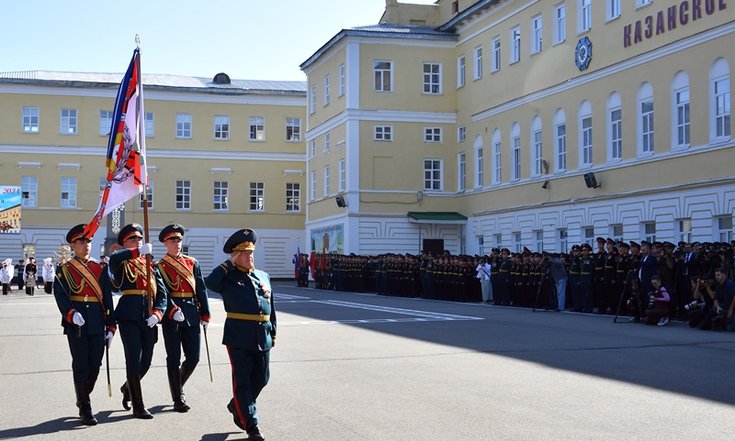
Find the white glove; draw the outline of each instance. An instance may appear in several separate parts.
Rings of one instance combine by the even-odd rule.
[[[78,312],[74,312],[72,319],[72,321],[75,325],[79,326],[83,326],[85,324],[85,320],[82,315]]]
[[[108,348],[111,347],[112,342],[114,337],[114,333],[110,331],[108,331],[105,336],[106,344]]]
[[[159,321],[158,317],[154,314],[145,319],[148,327],[153,328]]]
[[[177,322],[183,322],[185,318],[183,313],[181,310],[177,310],[173,315],[173,319]]]
[[[138,248],[139,255],[152,254],[152,244],[150,243],[145,243]]]
[[[202,326],[204,329],[205,331],[207,328],[209,323],[206,321],[201,321]]]

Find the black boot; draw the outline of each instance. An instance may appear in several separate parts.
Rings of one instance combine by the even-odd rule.
[[[125,383],[121,386],[120,390],[123,395],[122,401],[122,405],[125,410],[129,410],[131,409],[130,400],[131,402],[130,395],[127,383]]]
[[[127,384],[133,408],[133,414],[136,418],[143,419],[152,419],[153,417],[145,407],[143,401],[140,380],[139,378],[129,378],[127,380]]]
[[[173,409],[177,412],[183,413],[188,411],[190,408],[186,403],[182,391],[182,381],[179,369],[174,367],[168,369],[168,377],[171,394],[174,404]]]
[[[75,384],[75,388],[77,403],[76,403],[79,410],[79,415],[83,424],[91,426],[97,424],[97,420],[92,413],[87,382]]]
[[[263,435],[257,425],[255,425],[247,429],[248,436],[249,435],[247,439],[249,440],[260,441],[264,441],[265,439]]]

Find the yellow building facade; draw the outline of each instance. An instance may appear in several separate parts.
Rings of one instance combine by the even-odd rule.
[[[312,247],[349,253],[416,252],[423,248],[446,249],[454,253],[486,253],[494,246],[565,252],[573,243],[590,242],[600,235],[621,240],[732,241],[735,207],[734,148],[731,125],[731,71],[735,58],[730,48],[735,42],[735,3],[727,0],[618,0],[438,1],[433,5],[411,5],[389,0],[379,24],[341,31],[300,65],[307,76],[306,236]]]
[[[224,242],[234,230],[249,226],[259,233],[256,264],[276,277],[293,276],[292,255],[303,240],[305,175],[305,83],[296,82],[232,80],[222,72],[211,79],[164,75],[143,75],[145,102],[147,161],[150,183],[148,197],[151,240],[157,257],[166,251],[156,238],[163,226],[175,222],[186,226],[185,251],[198,258],[205,273],[228,257],[221,252]],[[105,157],[115,95],[122,75],[33,71],[0,73],[0,184],[22,186],[22,229],[20,234],[0,234],[0,256],[16,259],[30,255],[40,259],[51,256],[65,241],[65,234],[72,225],[89,222],[100,201],[101,181],[105,175]],[[124,209],[108,216],[93,240],[93,257],[108,254],[121,224],[144,221],[141,201],[137,198],[127,202]]]

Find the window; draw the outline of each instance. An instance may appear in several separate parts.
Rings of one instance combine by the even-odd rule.
[[[25,133],[39,133],[39,107],[23,107],[22,114],[22,131]]]
[[[638,100],[639,104],[639,119],[640,123],[639,154],[654,153],[654,115],[653,90],[650,83],[645,83],[640,87]]]
[[[458,143],[464,142],[466,138],[466,127],[464,126],[459,126],[457,130],[457,139]]]
[[[674,78],[674,114],[672,120],[674,123],[674,146],[679,147],[688,147],[691,142],[691,129],[690,131],[691,117],[689,114],[689,79],[685,73],[681,72]]]
[[[543,159],[542,125],[541,118],[537,116],[534,119],[532,124],[530,140],[531,146],[531,175],[536,176],[544,174]]]
[[[459,2],[460,1],[457,0],[453,1],[451,7],[452,5],[452,13],[454,14],[458,12],[459,10]]]
[[[656,226],[655,222],[645,222],[642,224],[643,236],[647,242],[652,243],[656,241]]]
[[[692,224],[691,219],[678,219],[678,231],[679,241],[683,241],[687,243],[691,243],[692,239]]]
[[[345,66],[346,65],[342,64],[338,66],[338,97],[340,97],[344,95],[345,91]]]
[[[423,93],[428,94],[442,94],[441,85],[441,64],[435,63],[423,63]]]
[[[291,142],[297,142],[301,141],[301,122],[300,118],[286,117],[286,141]]]
[[[113,121],[113,111],[101,110],[99,114],[99,136],[108,136],[111,130],[112,125]]]
[[[466,69],[466,60],[464,55],[457,58],[457,88],[463,87],[465,85]]]
[[[230,120],[229,116],[225,115],[214,115],[214,140],[229,140],[230,136],[229,128],[230,126]]]
[[[513,27],[510,32],[510,64],[520,61],[521,45],[521,41],[520,26]]]
[[[497,248],[498,247],[502,247],[502,233],[496,233],[498,234],[494,234],[494,242]]]
[[[328,74],[324,76],[323,83],[324,87],[323,94],[323,105],[325,106],[329,104],[330,104],[331,97],[330,82],[330,77]]]
[[[340,192],[344,192],[346,187],[346,174],[345,161],[346,160],[342,159],[338,161],[338,191]]]
[[[146,187],[146,193],[145,193],[147,204],[149,209],[154,209],[154,194],[153,190],[154,186],[154,180],[149,177],[148,184]],[[142,191],[139,196],[139,209],[143,209],[144,198],[143,200],[144,193],[143,195]],[[102,181],[106,182],[107,179],[101,178]]]
[[[311,171],[310,176],[310,198],[313,202],[317,197],[316,184],[316,171]]]
[[[616,161],[622,159],[622,118],[621,99],[619,94],[615,92],[609,96],[607,105],[608,119],[607,136],[608,152],[607,156],[609,161]]]
[[[709,115],[708,119],[709,123],[710,142],[718,142],[728,140],[731,134],[730,121],[730,101],[729,68],[728,62],[724,58],[719,58],[714,62],[710,68],[709,77]]]
[[[265,141],[264,119],[263,117],[255,116],[253,117],[249,117],[249,141]]]
[[[717,224],[718,234],[716,238],[717,241],[724,242],[728,243],[733,240],[733,216],[723,216],[717,218]]]
[[[213,192],[213,209],[219,211],[225,211],[229,209],[228,202],[228,181],[214,181]]]
[[[458,167],[457,171],[458,175],[458,191],[466,191],[466,156],[464,152],[457,154],[457,163]]]
[[[482,78],[483,70],[483,57],[482,48],[483,47],[479,46],[474,49],[474,72],[473,79],[476,80]]]
[[[178,113],[176,117],[176,138],[183,138],[190,139],[192,136],[192,118],[191,114]]]
[[[536,252],[540,252],[539,253],[543,252],[543,230],[536,230],[534,231],[534,235],[536,246]]]
[[[475,188],[481,188],[484,184],[484,170],[485,166],[484,161],[484,156],[483,141],[482,137],[478,135],[475,140],[475,144],[474,146],[476,162],[475,163]]]
[[[429,143],[442,143],[442,129],[438,127],[424,127],[424,142]]]
[[[562,3],[555,6],[553,11],[554,21],[554,44],[558,44],[566,40],[566,18],[565,5],[566,4]]]
[[[316,109],[316,97],[317,93],[315,84],[312,84],[310,92],[310,100],[309,104],[311,114],[315,113]]]
[[[477,236],[478,248],[478,252],[480,256],[484,256],[485,255],[484,246],[484,237],[482,236]]]
[[[582,229],[583,237],[583,243],[589,244],[592,248],[593,250],[595,249],[594,242],[595,242],[594,227],[585,227]]]
[[[286,183],[286,212],[292,213],[295,212],[300,212],[300,183]]]
[[[323,170],[323,193],[325,197],[329,196],[331,193],[331,187],[330,170],[328,166],[325,166]]]
[[[316,142],[315,140],[311,140],[310,142],[309,140],[309,150],[310,158],[314,158],[316,155]]]
[[[636,5],[637,7],[641,7],[646,5],[651,4],[652,0],[636,0]]]
[[[250,187],[249,210],[253,211],[264,212],[264,182],[250,182]]]
[[[580,167],[591,166],[593,162],[593,155],[592,146],[593,148],[591,106],[588,101],[584,101],[580,106],[579,115],[579,163]]]
[[[176,210],[191,210],[191,180],[176,180]]]
[[[60,133],[67,135],[77,135],[77,109],[61,109],[60,114]]]
[[[427,191],[441,191],[442,188],[441,183],[441,161],[437,159],[425,159],[423,168],[424,172],[424,180],[423,189]]]
[[[521,175],[521,163],[520,128],[519,124],[515,123],[511,132],[511,148],[512,174],[511,179],[516,180],[520,179]]]
[[[373,62],[374,80],[374,90],[377,92],[392,92],[392,61],[379,61],[377,60]]]
[[[543,16],[539,15],[531,19],[531,52],[536,53],[542,51],[542,31],[543,25],[542,21],[542,17]]]
[[[620,0],[607,0],[606,17],[607,20],[611,20],[616,18],[620,16],[621,10]]]
[[[522,237],[521,232],[514,232],[512,233],[515,250],[515,252],[521,253],[522,251],[523,246],[522,243]]]
[[[565,114],[564,109],[558,109],[554,117],[555,156],[555,169],[558,171],[565,171],[567,167],[567,156]]]
[[[581,33],[585,32],[591,29],[591,0],[578,0],[579,7],[578,8],[578,32]]]
[[[494,166],[493,171],[493,176],[492,183],[496,185],[500,184],[502,180],[502,149],[501,134],[499,129],[495,129],[493,136],[493,162]]]
[[[330,135],[331,134],[327,133],[324,135],[323,142],[323,153],[328,153],[330,149]]]
[[[38,185],[38,176],[22,176],[21,181],[21,195],[22,207],[37,207]]]
[[[374,126],[374,140],[377,141],[388,141],[388,142],[392,141],[392,126]]]
[[[145,137],[154,137],[155,133],[155,120],[153,112],[146,112],[144,116],[145,133]]]
[[[61,181],[60,208],[76,208],[77,190],[77,177],[70,177],[62,176]]]
[[[568,251],[568,232],[566,228],[562,228],[557,230],[558,234],[557,236],[558,240],[558,244],[559,252],[562,253],[567,253]]]
[[[623,239],[623,225],[621,224],[612,224],[614,225],[610,225],[611,234],[610,232],[611,238],[612,238],[616,241],[622,241]]]
[[[501,41],[499,36],[497,36],[491,41],[493,54],[492,56],[491,69],[492,73],[500,70],[501,66]]]
[[[716,132],[715,134],[717,138],[729,137],[731,129],[730,126],[730,93],[729,78],[717,80],[714,83],[715,109],[715,120]]]

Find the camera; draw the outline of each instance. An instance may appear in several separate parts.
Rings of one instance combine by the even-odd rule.
[[[655,297],[653,294],[649,294],[648,303],[647,309],[651,309],[654,308],[655,304]]]
[[[691,302],[683,306],[686,311],[688,311],[699,308],[699,302],[695,300]]]

